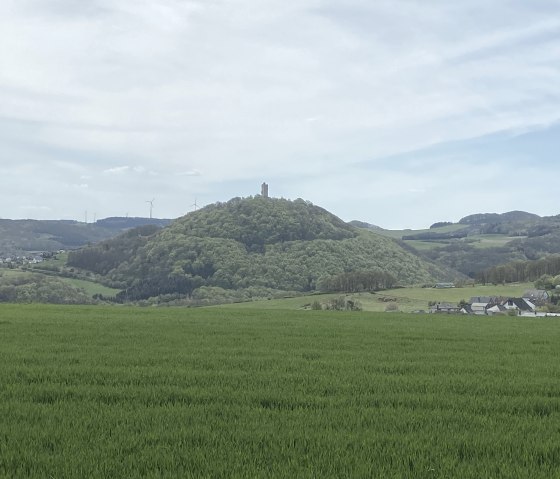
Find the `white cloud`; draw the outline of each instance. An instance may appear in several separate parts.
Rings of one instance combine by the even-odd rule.
[[[177,175],[182,176],[200,176],[202,175],[201,171],[195,169],[193,170],[189,170],[181,172]]]
[[[119,167],[114,167],[104,170],[103,173],[110,174],[120,174],[128,171],[131,169],[130,166],[117,166]]]
[[[83,197],[45,198],[60,215],[76,214],[69,207],[79,201],[121,211],[123,203],[140,204],[137,191],[170,198],[161,200],[157,212],[179,215],[184,195],[205,194],[204,202],[212,202],[228,192],[235,196],[253,193],[265,177],[272,184],[294,184],[286,190],[325,205],[333,194],[346,200],[345,212],[356,206],[342,184],[329,178],[344,177],[361,183],[359,164],[369,160],[381,164],[387,156],[507,130],[527,129],[554,124],[560,118],[560,21],[556,19],[557,2],[544,0],[536,4],[510,0],[457,2],[388,0],[303,0],[299,2],[238,0],[209,2],[190,0],[92,0],[82,4],[67,0],[7,0],[0,3],[0,165],[17,158],[20,171],[45,170],[47,162],[54,168],[41,175],[45,188],[26,188],[29,203],[36,203],[42,191],[65,191],[61,184],[74,184],[77,178],[89,186]],[[410,194],[434,199],[434,190],[411,185],[405,170],[397,178],[405,184],[401,198],[407,202]],[[413,179],[429,184],[439,162],[430,167],[424,158],[425,171],[417,171]],[[381,175],[372,182],[383,192],[396,173],[379,168]],[[386,194],[398,198],[399,190],[386,189]],[[379,195],[364,197],[364,201],[379,201]]]

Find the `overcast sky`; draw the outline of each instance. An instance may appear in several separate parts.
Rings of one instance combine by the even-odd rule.
[[[0,218],[75,219],[115,216],[149,216],[149,200],[155,197],[153,216],[174,218],[191,211],[195,199],[201,205],[259,193],[262,181],[269,182],[271,196],[307,199],[347,220],[358,219],[389,228],[428,226],[435,221],[456,221],[467,214],[521,209],[544,215],[560,214],[560,0],[87,0],[0,0]]]

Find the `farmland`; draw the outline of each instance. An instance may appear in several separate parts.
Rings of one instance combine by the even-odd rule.
[[[416,315],[227,309],[148,309],[60,306],[0,306],[0,477],[270,477],[551,478],[560,478],[560,321],[550,319],[435,317]]]
[[[515,283],[503,285],[479,285],[445,289],[414,287],[392,289],[373,293],[366,292],[349,294],[345,296],[358,301],[364,311],[375,312],[383,312],[389,303],[396,304],[400,312],[409,312],[428,309],[428,302],[449,302],[456,303],[474,296],[486,296],[519,297],[527,290],[534,288],[533,283]],[[341,296],[341,294],[315,294],[306,296],[239,303],[234,305],[226,305],[217,307],[281,310],[293,310],[309,308],[312,303],[316,301],[324,304],[334,298]]]

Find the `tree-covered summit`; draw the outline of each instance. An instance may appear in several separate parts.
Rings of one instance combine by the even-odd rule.
[[[234,240],[243,244],[250,250],[261,250],[264,245],[290,241],[333,240],[349,239],[358,235],[355,229],[324,209],[301,199],[292,200],[258,197],[235,198],[223,203],[216,203],[178,219],[170,228],[172,232],[200,238],[221,238]]]
[[[360,278],[360,288],[380,288],[388,283],[413,284],[448,278],[454,274],[422,259],[392,239],[355,228],[323,209],[303,200],[272,199],[257,196],[214,204],[180,218],[168,227],[143,235],[134,230],[126,235],[71,253],[67,261],[70,266],[101,274],[106,285],[123,289],[117,299],[125,301],[139,301],[155,298],[162,301],[190,300],[201,302],[221,302],[271,296],[277,294],[330,290],[343,279],[345,284]]]

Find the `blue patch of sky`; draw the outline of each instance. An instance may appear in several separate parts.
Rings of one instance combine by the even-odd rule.
[[[485,59],[502,56],[508,56],[515,55],[523,50],[538,48],[545,48],[547,44],[554,45],[560,40],[560,26],[554,31],[547,31],[537,32],[527,37],[522,35],[518,38],[508,39],[506,43],[501,43],[497,45],[482,47],[473,51],[446,59],[446,64],[454,65],[472,62],[479,62]]]
[[[520,132],[501,132],[466,140],[446,142],[418,150],[412,151],[368,161],[360,164],[362,168],[371,169],[400,170],[404,167],[423,169],[427,163],[436,163],[451,159],[469,161],[473,166],[486,164],[490,161],[508,166],[519,165],[526,165],[529,160],[532,167],[560,166],[558,162],[558,151],[560,151],[560,123],[556,123],[548,127],[536,130]]]

